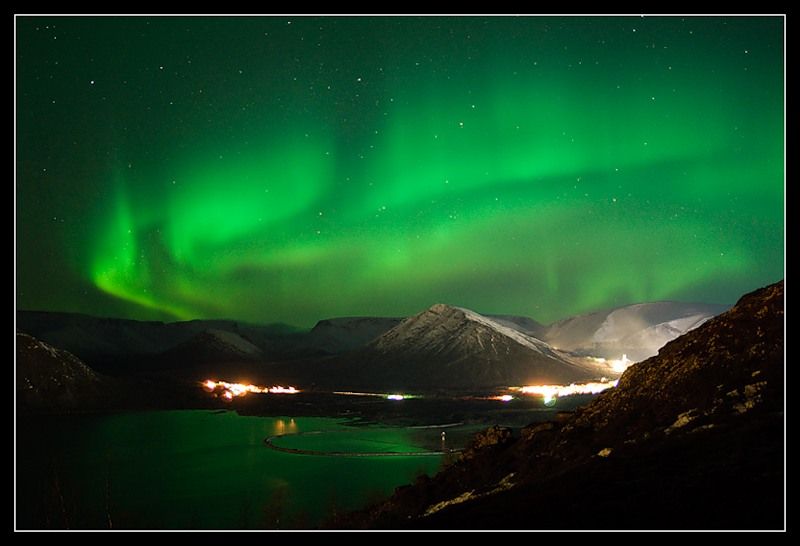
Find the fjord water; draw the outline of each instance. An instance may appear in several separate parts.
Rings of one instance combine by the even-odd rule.
[[[265,447],[264,438],[279,434],[321,431],[325,433],[280,439],[288,447],[330,451],[374,451],[415,452],[436,447],[439,431],[368,426],[360,431],[332,418],[289,418],[241,416],[236,413],[190,410],[38,418],[17,423],[17,515],[19,528],[69,527],[74,528],[158,528],[170,529],[283,528],[315,526],[334,512],[358,508],[425,473],[434,474],[441,464],[441,456],[335,457],[283,453]]]

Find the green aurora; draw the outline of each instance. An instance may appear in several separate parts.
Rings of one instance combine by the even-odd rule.
[[[147,319],[230,318],[308,326],[323,317],[353,315],[408,315],[441,301],[485,312],[528,315],[544,322],[604,307],[663,299],[731,303],[743,293],[784,276],[784,20],[779,17],[430,17],[426,18],[326,17],[17,17],[17,307]]]

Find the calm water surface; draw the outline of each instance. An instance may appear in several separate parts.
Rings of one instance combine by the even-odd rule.
[[[288,454],[265,448],[263,438],[274,435],[318,431],[326,432],[279,439],[287,447],[328,451],[383,451],[412,452],[441,447],[440,430],[370,427],[358,429],[331,418],[286,418],[241,416],[235,413],[191,410],[131,413],[101,416],[67,416],[42,418],[18,423],[17,476],[17,521],[20,528],[63,527],[65,523],[71,528],[248,528],[307,527],[316,525],[333,512],[358,508],[413,480],[421,473],[434,474],[440,467],[442,456],[395,457],[334,457]],[[469,436],[464,429],[447,429],[449,447]]]

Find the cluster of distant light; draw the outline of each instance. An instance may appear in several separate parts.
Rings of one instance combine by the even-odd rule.
[[[627,368],[631,366],[634,362],[627,358],[627,354],[623,354],[620,359],[614,359],[608,360],[604,358],[590,357],[588,358],[595,362],[609,366],[614,373],[623,373]]]
[[[389,400],[400,401],[406,399],[414,398],[418,397],[414,395],[391,393],[393,394],[381,393],[353,392],[352,391],[334,391],[333,394],[349,396],[366,396],[379,397],[384,398]]]
[[[232,383],[224,381],[216,381],[208,379],[203,383],[204,387],[211,392],[219,389],[223,389],[222,396],[227,400],[231,400],[235,397],[243,396],[249,393],[291,394],[296,394],[300,392],[297,388],[291,386],[285,387],[281,386],[261,387],[252,384]]]
[[[553,405],[557,397],[581,394],[596,394],[608,389],[616,386],[618,381],[614,380],[609,382],[591,382],[582,384],[558,385],[533,385],[513,388],[512,390],[517,390],[523,394],[530,394],[543,396],[544,405]]]
[[[510,390],[525,395],[537,395],[542,396],[545,405],[552,406],[558,397],[580,394],[596,394],[608,389],[617,385],[618,380],[606,381],[604,377],[602,381],[579,384],[561,385],[531,385],[519,387],[511,387]],[[293,386],[284,387],[280,386],[262,387],[250,384],[233,383],[208,379],[202,385],[210,392],[222,389],[222,397],[229,401],[236,397],[241,397],[248,393],[295,394],[301,391]],[[377,397],[394,401],[400,401],[420,397],[415,395],[393,393],[379,393],[344,391],[334,391],[332,394],[350,396],[364,396]],[[516,397],[510,394],[489,396],[485,399],[509,402]],[[623,354],[623,359],[611,362],[617,362],[628,361]]]

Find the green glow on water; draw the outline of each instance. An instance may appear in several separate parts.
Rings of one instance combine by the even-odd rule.
[[[271,435],[318,430],[339,432],[299,437],[326,452],[384,445],[411,451],[421,451],[411,432],[401,429],[353,430],[336,420],[323,418],[268,418],[240,416],[232,412],[172,411],[122,414],[102,417],[89,416],[54,418],[24,432],[20,438],[27,457],[19,460],[18,483],[25,484],[18,498],[18,512],[23,519],[20,524],[43,517],[39,509],[51,501],[51,519],[58,518],[58,504],[52,504],[52,476],[57,475],[61,490],[68,500],[71,528],[106,528],[106,489],[110,487],[110,511],[116,528],[245,528],[313,526],[334,510],[354,509],[389,493],[397,486],[411,482],[420,473],[436,473],[441,457],[328,457],[293,455],[270,450],[263,445],[263,439]]]

